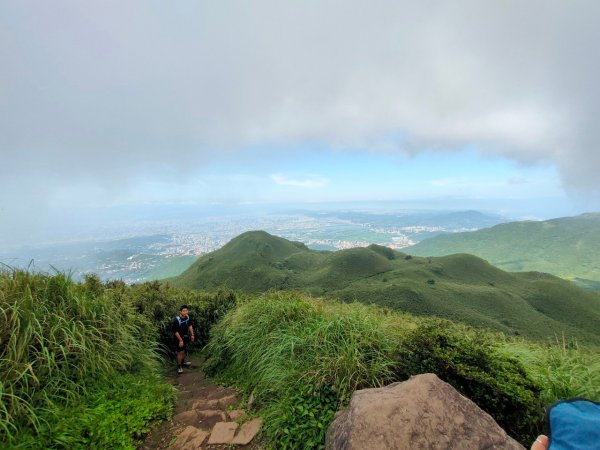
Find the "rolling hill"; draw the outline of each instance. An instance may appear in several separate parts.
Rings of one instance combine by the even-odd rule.
[[[485,259],[499,268],[510,271],[540,271],[550,273],[560,277],[574,280],[580,284],[600,291],[600,223],[600,213],[589,213],[573,217],[561,218],[538,222],[528,221],[506,223],[477,231],[440,235],[423,241],[404,250],[413,255],[422,256],[440,256],[458,253],[469,253]]]
[[[376,303],[393,309],[406,311],[422,315],[434,315],[515,335],[541,340],[558,337],[574,338],[589,343],[600,344],[600,295],[580,288],[569,282],[547,274],[535,272],[511,273],[499,269],[480,258],[465,253],[439,257],[415,257],[379,245],[332,252],[310,250],[303,244],[286,240],[261,231],[243,233],[220,249],[200,258],[181,275],[170,279],[170,283],[177,286],[209,290],[225,287],[253,293],[271,290],[300,290],[312,295],[368,303]]]

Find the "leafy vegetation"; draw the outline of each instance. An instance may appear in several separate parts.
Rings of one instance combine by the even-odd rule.
[[[502,334],[487,332],[439,319],[413,316],[359,303],[348,304],[310,298],[302,294],[272,293],[246,299],[214,328],[206,352],[206,371],[235,385],[248,394],[253,392],[261,414],[265,417],[266,433],[275,448],[322,448],[324,433],[336,410],[346,406],[354,389],[380,386],[424,372],[434,372],[488,412],[513,436],[528,445],[543,422],[544,406],[566,394],[576,394],[599,400],[600,368],[596,349],[572,348],[535,344],[522,340],[506,339]]]
[[[574,342],[558,341],[554,344],[544,346],[523,340],[519,341],[511,340],[510,345],[506,345],[506,350],[525,364],[532,378],[545,387],[540,394],[544,404],[548,405],[558,399],[578,397],[585,397],[600,402],[600,357],[598,348],[590,348],[579,345]]]
[[[136,448],[137,442],[147,431],[151,423],[169,418],[176,390],[162,378],[159,352],[170,340],[167,330],[171,319],[181,303],[188,303],[197,318],[198,335],[206,342],[210,326],[235,305],[236,298],[231,292],[221,291],[213,295],[163,286],[157,282],[130,287],[121,282],[101,283],[97,276],[88,276],[84,283],[75,283],[65,274],[50,275],[8,270],[0,274],[0,446],[26,448]]]
[[[272,426],[268,428],[267,439],[276,444],[276,448],[284,450],[294,449],[301,450],[324,449],[325,437],[328,426],[333,420],[339,404],[337,393],[328,386],[324,386],[319,389],[304,386],[302,391],[294,394],[289,398],[283,398],[280,410],[284,415],[274,417],[278,425],[278,429]]]
[[[121,389],[121,393],[134,397],[116,399],[115,408],[119,409],[128,401],[145,403],[145,408],[131,410],[130,423],[124,425],[128,437],[118,433],[114,437],[126,447],[134,448],[134,435],[143,431],[144,422],[167,417],[165,406],[171,403],[172,391],[161,385],[154,350],[155,344],[149,332],[152,325],[127,302],[119,302],[108,287],[106,295],[102,295],[102,287],[96,278],[90,277],[82,284],[75,284],[64,273],[51,276],[17,271],[0,274],[0,436],[0,441],[6,445],[14,445],[22,441],[27,442],[30,448],[69,448],[99,445],[102,438],[97,434],[80,435],[79,431],[86,421],[95,426],[95,400],[98,394],[120,379],[122,388],[127,373],[147,373],[148,377],[141,392]],[[71,413],[74,409],[89,413],[79,417],[79,427],[72,427]],[[139,395],[149,391],[163,394],[143,400]]]
[[[37,411],[41,422],[41,427],[36,432],[25,430],[15,438],[19,448],[30,448],[39,449],[56,448],[73,449],[104,448],[135,449],[140,438],[149,431],[151,424],[170,417],[174,395],[174,391],[171,385],[165,383],[162,377],[157,374],[126,374],[116,373],[112,378],[89,387],[87,392],[69,406],[63,407],[56,405],[50,410],[41,409]]]
[[[508,223],[472,232],[446,234],[427,239],[407,249],[410,254],[424,256],[440,256],[458,253],[469,253],[480,257],[505,270],[512,271],[540,271],[550,273],[568,279],[582,278],[582,285],[597,290],[600,277],[600,213],[589,213],[578,216],[541,221],[528,221]]]
[[[84,283],[75,283],[65,274],[48,275],[14,271],[0,273],[0,446],[24,448],[134,448],[152,423],[170,416],[175,390],[161,378],[160,362],[170,341],[169,322],[181,304],[189,304],[201,345],[207,342],[205,371],[255,396],[259,412],[265,419],[265,435],[275,448],[323,449],[325,432],[336,411],[346,405],[355,389],[382,386],[424,372],[434,372],[486,410],[512,435],[527,445],[540,427],[545,405],[559,398],[581,396],[600,401],[600,360],[597,348],[584,346],[566,333],[553,344],[528,341],[432,317],[394,311],[373,305],[312,298],[304,293],[276,292],[241,295],[223,289],[208,293],[154,281],[130,287],[119,281],[102,283],[96,276],[88,276]],[[404,281],[435,290],[453,283],[471,293],[475,308],[489,307],[489,298],[478,304],[474,296],[497,288],[520,280],[529,291],[528,301],[518,302],[518,308],[530,307],[547,317],[566,316],[563,323],[587,326],[595,321],[595,294],[589,292],[567,304],[554,301],[551,291],[555,289],[559,298],[569,298],[572,286],[545,274],[529,273],[516,278],[476,258],[458,255],[445,258],[410,257],[378,245],[346,252],[311,252],[302,245],[279,239],[275,245],[259,236],[259,257],[238,247],[240,259],[267,277],[294,266],[300,276],[319,281],[334,292],[344,292],[346,282],[371,293],[365,286],[399,283],[399,274],[415,276]],[[421,308],[434,298],[418,293]],[[589,317],[570,318],[573,306]],[[226,264],[215,256],[205,264]],[[445,300],[456,306],[451,289]],[[512,321],[511,308],[500,309]],[[257,286],[266,281],[258,276],[253,282]]]
[[[600,295],[580,288],[567,281],[541,273],[511,273],[505,272],[474,256],[462,254],[442,257],[414,257],[377,245],[333,252],[308,250],[304,245],[269,235],[264,232],[248,232],[234,239],[221,249],[200,258],[181,276],[168,280],[172,285],[208,290],[213,290],[223,286],[252,293],[265,292],[269,290],[300,290],[315,296],[335,298],[350,302],[356,300],[427,316],[433,315],[479,327],[484,327],[511,335],[540,340],[554,340],[558,335],[593,344],[600,344]]]
[[[393,379],[394,365],[393,355],[400,335],[394,331],[403,329],[392,325],[403,321],[402,316],[381,317],[373,307],[313,301],[299,295],[272,294],[262,298],[248,300],[230,313],[215,327],[207,349],[206,371],[210,374],[223,376],[248,393],[254,391],[257,403],[262,405],[268,434],[277,448],[319,448],[304,445],[322,438],[334,412],[347,401],[355,389],[370,386],[380,386]],[[304,421],[305,414],[315,420]]]
[[[172,319],[177,313],[181,305],[187,305],[193,320],[197,339],[195,347],[204,346],[208,341],[210,329],[227,311],[236,305],[237,297],[232,291],[223,289],[217,290],[214,294],[190,289],[178,288],[155,281],[129,286],[118,282],[120,295],[134,307],[137,312],[147,318],[151,322],[152,338],[161,344],[160,350],[164,355],[169,353],[173,338],[170,327]]]
[[[503,336],[479,332],[464,326],[453,324],[446,321],[433,319],[424,321],[403,340],[399,350],[399,363],[397,371],[398,378],[407,378],[411,375],[422,373],[436,373],[440,378],[449,383],[492,415],[500,425],[525,441],[536,432],[539,425],[540,399],[541,383],[535,382],[516,358],[506,357],[498,343],[504,341]]]

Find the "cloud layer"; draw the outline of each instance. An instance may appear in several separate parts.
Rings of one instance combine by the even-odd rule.
[[[418,152],[425,149],[445,151],[468,146],[525,162],[548,161],[559,166],[566,188],[596,196],[600,188],[597,118],[600,114],[599,2],[550,0],[482,2],[476,0],[413,2],[387,1],[268,1],[94,2],[25,0],[0,4],[0,125],[1,179],[30,199],[84,179],[110,188],[146,171],[177,179],[212,158],[236,157],[237,152],[263,142],[281,144],[315,140],[334,147],[386,151]],[[5,204],[15,197],[0,196]]]

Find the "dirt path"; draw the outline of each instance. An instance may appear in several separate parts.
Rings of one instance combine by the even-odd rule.
[[[201,449],[212,450],[231,449],[258,450],[262,448],[258,437],[254,438],[263,421],[255,417],[249,418],[247,405],[240,405],[240,398],[233,389],[216,385],[205,377],[201,367],[201,359],[195,356],[191,356],[192,367],[184,369],[184,373],[180,375],[173,374],[172,382],[180,389],[172,421],[162,423],[150,432],[138,450],[196,450]]]

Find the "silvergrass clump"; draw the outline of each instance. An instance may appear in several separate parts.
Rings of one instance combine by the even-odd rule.
[[[366,387],[381,386],[392,381],[399,330],[406,330],[409,325],[397,326],[401,322],[405,322],[401,315],[383,315],[378,308],[357,304],[346,304],[311,299],[300,294],[271,293],[259,298],[245,302],[242,306],[228,314],[214,329],[207,350],[207,370],[213,374],[220,373],[248,392],[254,391],[258,403],[262,405],[268,434],[278,448],[314,448],[322,444],[325,431],[335,411],[346,403],[354,390]]]
[[[23,434],[36,434],[46,428],[53,412],[75,405],[81,398],[90,396],[98,385],[107,384],[115,374],[133,372],[141,368],[146,372],[155,371],[158,361],[154,349],[156,345],[149,333],[150,323],[129,304],[113,294],[110,288],[103,287],[95,277],[88,277],[85,283],[75,284],[66,273],[51,275],[15,270],[6,270],[0,273],[0,443],[15,445]]]
[[[557,338],[554,344],[538,344],[523,340],[514,339],[507,342],[505,350],[524,363],[532,377],[542,386],[541,397],[545,405],[549,405],[557,400],[575,397],[583,397],[595,401],[600,401],[600,349],[583,346],[575,342]]]
[[[273,293],[246,303],[226,316],[215,328],[207,348],[207,370],[217,374],[219,369],[227,367],[227,373],[242,375],[238,378],[247,380],[248,389],[257,391],[259,397],[274,393],[284,393],[294,389],[299,383],[319,387],[326,385],[336,390],[345,398],[357,388],[382,385],[392,378],[394,362],[393,358],[399,336],[394,325],[400,320],[398,315],[382,316],[377,308],[359,304],[344,304],[312,299],[300,294]]]

